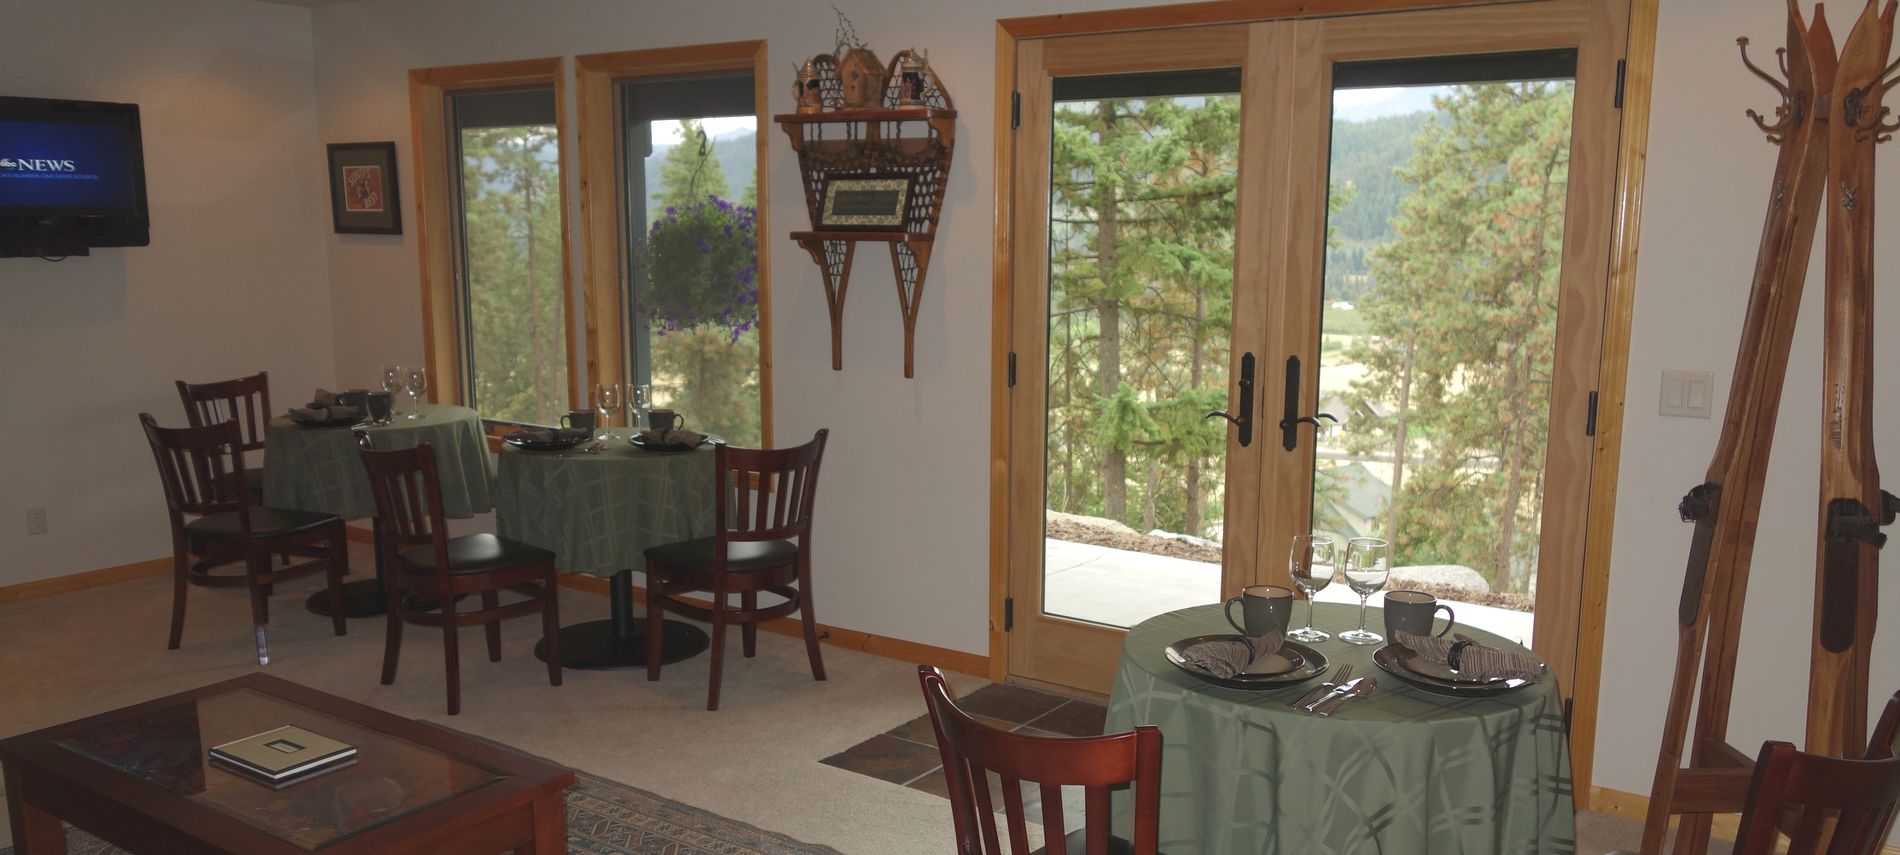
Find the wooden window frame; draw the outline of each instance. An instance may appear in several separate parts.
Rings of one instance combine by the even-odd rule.
[[[755,175],[757,200],[761,440],[763,447],[773,447],[772,340],[770,270],[769,138],[774,127],[769,110],[766,40],[741,41],[580,55],[576,60],[583,279],[583,313],[587,344],[585,359],[588,383],[624,383],[629,333],[626,324],[625,288],[630,264],[622,234],[618,159],[619,143],[614,100],[615,84],[622,80],[745,70],[753,74],[757,125]]]
[[[1642,209],[1659,0],[1613,0],[1626,3],[1622,29],[1615,34],[1623,49],[1625,66],[1621,127],[1615,154],[1610,244],[1598,381],[1599,394],[1580,595],[1570,743],[1576,808],[1590,808],[1608,588]],[[1467,6],[1499,5],[1524,0],[1215,0],[1207,2],[1004,19],[997,21],[995,55],[992,298],[992,407],[990,472],[990,680],[1007,680],[1009,665],[1005,602],[1009,595],[1010,439],[1010,353],[1015,337],[1012,327],[1014,203],[1014,140],[1010,123],[1020,41],[1076,35]]]
[[[457,246],[452,225],[459,212],[451,185],[459,173],[452,170],[447,143],[446,97],[457,92],[524,86],[552,85],[556,109],[557,155],[563,198],[560,208],[562,300],[570,409],[585,405],[578,366],[579,348],[573,303],[565,173],[568,156],[564,59],[550,58],[415,69],[409,72],[414,161],[413,178],[422,304],[425,364],[431,378],[427,394],[432,402],[466,405],[467,374],[456,270]],[[491,436],[499,423],[483,420]]]

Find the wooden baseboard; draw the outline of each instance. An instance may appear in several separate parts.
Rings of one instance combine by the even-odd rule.
[[[372,529],[357,526],[345,525],[346,539],[352,542],[374,544],[374,534]]]
[[[12,585],[0,587],[0,605],[61,594],[165,574],[171,572],[172,558],[164,557]]]
[[[1633,821],[1640,824],[1645,822],[1649,804],[1647,796],[1601,787],[1591,787],[1587,803],[1588,809]],[[1711,825],[1713,838],[1732,843],[1738,834],[1740,818],[1738,814],[1718,814],[1713,816]],[[1881,851],[1882,855],[1900,855],[1900,846],[1887,845]],[[1672,828],[1676,824],[1672,818]]]
[[[989,673],[988,657],[819,623],[818,628],[823,643],[911,663],[932,665],[961,673],[987,678]],[[610,588],[608,579],[582,574],[562,574],[560,584],[566,588],[607,596]],[[781,635],[802,636],[802,625],[796,618],[782,617],[760,624],[765,630]],[[633,590],[634,601],[645,603],[645,589],[636,586]],[[710,607],[710,600],[686,599]]]

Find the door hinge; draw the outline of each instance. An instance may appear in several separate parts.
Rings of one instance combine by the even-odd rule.
[[[1617,109],[1623,109],[1625,98],[1625,84],[1627,65],[1626,60],[1617,60],[1614,101],[1613,106]]]
[[[1012,91],[1011,96],[1011,111],[1010,126],[1012,130],[1020,128],[1021,112],[1021,99],[1019,91]]]
[[[1013,351],[1008,354],[1007,373],[1007,379],[1008,387],[1014,388],[1017,383],[1017,354]]]
[[[1007,632],[1013,630],[1013,597],[1006,597],[1004,604],[1004,631]]]
[[[1564,700],[1563,713],[1563,730],[1567,738],[1571,730],[1573,706],[1573,698],[1567,698]]]
[[[1586,423],[1586,435],[1592,437],[1596,436],[1597,428],[1599,393],[1595,391],[1591,391],[1588,398],[1588,409]]]

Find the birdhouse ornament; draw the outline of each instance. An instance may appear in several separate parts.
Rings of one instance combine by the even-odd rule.
[[[846,108],[874,108],[882,105],[886,79],[885,66],[857,35],[851,22],[834,6],[839,18],[835,53],[843,103]]]

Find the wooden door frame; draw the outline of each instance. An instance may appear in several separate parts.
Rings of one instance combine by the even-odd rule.
[[[1609,269],[1604,298],[1598,389],[1597,430],[1590,464],[1591,482],[1581,585],[1570,745],[1576,808],[1589,808],[1601,677],[1601,661],[1628,366],[1654,62],[1658,0],[1604,0],[1612,8],[1625,1],[1623,99],[1614,169]],[[1008,680],[1008,635],[1005,628],[1005,600],[1009,596],[1010,359],[1013,343],[1014,137],[1011,120],[1018,44],[1022,41],[1082,34],[1520,2],[1536,0],[1219,0],[1210,2],[998,20],[995,47],[991,406],[989,678],[996,683]]]

